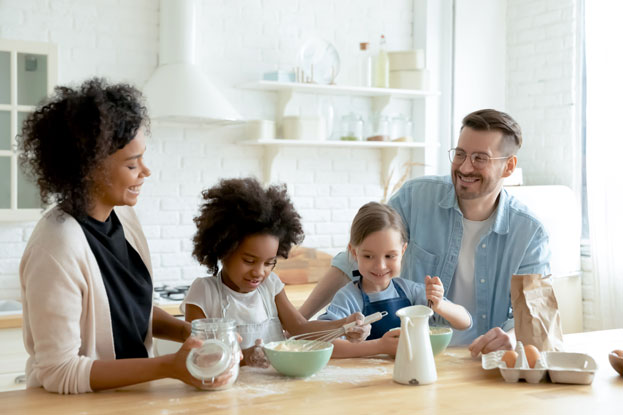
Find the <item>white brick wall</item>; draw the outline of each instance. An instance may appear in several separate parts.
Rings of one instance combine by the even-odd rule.
[[[581,162],[580,157],[579,137],[576,131],[578,106],[576,63],[578,59],[577,36],[577,14],[578,0],[545,0],[541,1],[507,0],[507,75],[506,88],[507,111],[522,125],[524,142],[519,154],[519,165],[523,170],[525,184],[563,184],[579,191]]]
[[[304,41],[312,36],[325,38],[337,47],[341,59],[341,70],[337,82],[355,84],[357,73],[356,55],[359,41],[375,41],[384,32],[390,51],[413,47],[413,0],[392,0],[388,2],[373,0],[201,0],[199,4],[197,62],[247,119],[273,118],[275,94],[236,89],[235,85],[257,79],[263,71],[291,68],[297,64],[297,52]],[[155,282],[161,283],[188,283],[204,272],[191,257],[194,226],[192,220],[197,211],[200,191],[223,177],[254,175],[261,178],[263,148],[236,145],[244,130],[237,127],[215,130],[154,122],[145,157],[153,173],[145,185],[137,209],[151,248]],[[59,84],[76,83],[95,75],[104,76],[113,81],[128,81],[142,87],[156,66],[158,49],[158,0],[1,0],[0,5],[0,38],[52,42],[57,43],[59,52]],[[345,247],[349,223],[358,207],[369,200],[381,198],[381,153],[377,150],[363,150],[308,148],[284,148],[275,161],[276,181],[287,183],[292,197],[303,218],[306,237],[304,244],[333,253]],[[0,224],[0,298],[19,298],[18,262],[34,223]],[[315,115],[327,102],[334,106],[336,128],[342,115],[353,110],[364,112],[370,109],[369,100],[347,97],[294,97],[287,113]],[[405,102],[391,103],[390,112],[404,111]]]
[[[581,103],[578,89],[577,70],[580,50],[577,45],[578,9],[578,0],[547,0],[541,1],[507,0],[507,109],[522,126],[524,134],[524,144],[519,154],[520,166],[523,170],[525,184],[561,184],[569,186],[577,192],[579,205],[581,186],[581,146],[578,131],[578,107]],[[597,327],[593,311],[594,295],[593,275],[590,255],[582,256],[582,286],[584,325],[586,331]]]
[[[413,0],[201,0],[199,13],[197,62],[247,119],[273,118],[275,94],[237,89],[236,85],[257,78],[262,71],[291,68],[297,64],[297,52],[302,43],[311,36],[319,36],[333,42],[341,56],[339,83],[354,83],[357,72],[356,57],[358,41],[375,39],[384,32],[391,50],[409,49],[413,44]],[[578,152],[575,136],[576,89],[574,83],[576,0],[507,0],[507,111],[518,119],[524,130],[525,142],[520,154],[526,184],[565,184],[575,187],[579,163],[572,156]],[[189,282],[204,271],[191,259],[193,222],[201,189],[214,184],[220,177],[261,175],[263,148],[235,145],[243,135],[238,127],[216,130],[154,123],[146,157],[152,172],[137,207],[151,249],[156,281],[170,283]],[[158,46],[158,0],[1,0],[0,5],[0,38],[56,42],[59,50],[59,84],[74,83],[95,75],[105,76],[113,81],[128,81],[142,86],[156,66]],[[377,150],[283,148],[275,161],[276,181],[285,181],[303,218],[307,235],[304,244],[334,253],[346,245],[348,224],[359,206],[372,199],[380,200],[383,192],[380,175],[381,153]],[[0,224],[0,298],[19,298],[17,264],[34,224],[30,223]],[[368,112],[371,104],[366,99],[343,97],[294,97],[286,112],[316,115],[322,104],[331,103],[335,109],[334,126],[339,126],[340,116],[352,110]],[[405,110],[405,102],[392,103],[389,112]]]

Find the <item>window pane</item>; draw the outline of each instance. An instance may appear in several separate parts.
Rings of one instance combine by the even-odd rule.
[[[0,53],[0,104],[10,104],[10,52],[2,51]]]
[[[17,115],[17,135],[21,135],[22,131],[23,123],[24,121],[30,113],[31,112],[18,112]]]
[[[0,209],[8,209],[11,207],[10,198],[10,172],[11,158],[7,156],[0,156]]]
[[[10,124],[10,111],[0,111],[0,150],[11,150]]]
[[[31,179],[22,172],[21,168],[18,168],[18,181],[17,185],[18,195],[18,209],[35,209],[41,207],[40,199],[38,190],[35,184],[31,180]]]
[[[19,105],[35,105],[47,95],[47,56],[43,55],[29,54],[18,53],[18,85],[17,89]]]

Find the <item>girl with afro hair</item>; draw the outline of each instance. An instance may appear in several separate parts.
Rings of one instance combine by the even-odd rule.
[[[273,271],[278,257],[286,258],[292,246],[301,242],[304,236],[300,218],[288,196],[285,185],[273,185],[265,189],[253,178],[223,180],[215,186],[202,193],[204,202],[196,219],[197,232],[194,238],[194,257],[214,275],[194,280],[181,307],[187,321],[203,318],[228,318],[236,321],[238,333],[242,336],[243,364],[261,367],[269,366],[260,344],[285,339],[283,329],[292,335],[328,329],[336,329],[352,321],[360,322],[364,316],[359,312],[334,321],[307,321],[291,303],[284,290],[284,285]],[[369,334],[370,325],[357,325],[346,335],[352,342],[360,342]]]

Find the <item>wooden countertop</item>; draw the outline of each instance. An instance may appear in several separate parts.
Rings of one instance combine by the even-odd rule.
[[[360,414],[394,414],[401,413],[434,414],[520,414],[589,414],[598,411],[599,415],[620,413],[623,393],[623,379],[608,364],[607,353],[613,349],[623,347],[623,329],[565,335],[565,350],[590,353],[600,365],[592,385],[505,383],[498,370],[483,371],[480,360],[472,360],[466,348],[451,348],[436,358],[438,381],[432,385],[410,386],[398,384],[392,381],[393,360],[386,357],[358,359],[331,360],[323,370],[308,379],[294,379],[281,376],[272,369],[256,369],[243,367],[237,382],[231,389],[213,392],[198,391],[177,381],[168,379],[117,390],[72,396],[61,396],[39,389],[0,393],[3,413],[14,414],[56,413],[61,414],[202,414],[332,414],[337,413]]]
[[[0,329],[9,328],[18,328],[22,326],[22,314],[20,313],[18,314],[14,314],[4,315],[0,316]]]
[[[284,288],[289,299],[296,308],[299,308],[304,302],[313,289],[317,283],[311,283],[309,284],[305,284],[285,285],[285,288]],[[163,309],[169,313],[173,315],[181,315],[179,308],[180,302],[174,302],[176,303],[156,304],[155,305]]]
[[[313,289],[316,284],[312,283],[310,284],[306,284],[286,285],[285,287],[286,293],[293,305],[297,308],[301,306]],[[7,328],[17,328],[22,326],[22,314],[13,314],[11,315],[0,316],[0,329]],[[154,304],[173,315],[181,315],[179,308],[180,301],[175,303],[158,304]]]

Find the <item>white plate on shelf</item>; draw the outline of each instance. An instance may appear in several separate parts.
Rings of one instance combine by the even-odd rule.
[[[320,84],[332,84],[339,73],[340,67],[340,60],[339,55],[335,47],[328,41],[318,38],[311,38],[304,43],[299,51],[299,65],[304,72],[306,78],[312,75],[312,65],[313,67],[313,82]]]

